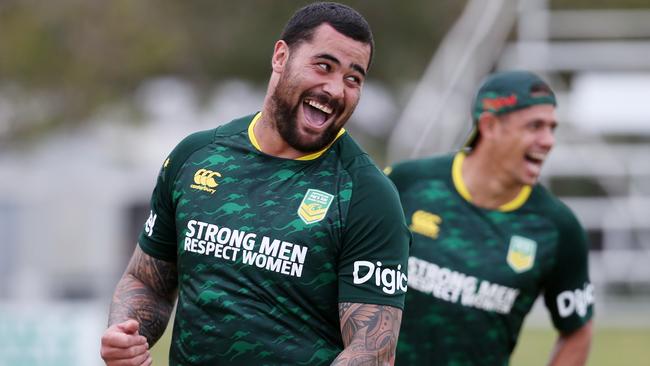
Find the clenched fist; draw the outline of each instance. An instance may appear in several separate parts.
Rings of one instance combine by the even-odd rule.
[[[113,325],[106,329],[101,339],[101,355],[107,366],[148,366],[152,364],[152,358],[149,351],[149,346],[145,337],[139,334],[139,323],[135,320],[126,320],[128,321]]]

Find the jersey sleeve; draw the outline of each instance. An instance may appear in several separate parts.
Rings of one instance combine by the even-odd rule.
[[[593,315],[593,305],[594,301],[593,286],[590,282],[588,272],[588,243],[585,232],[578,221],[568,208],[564,207],[565,211],[557,216],[559,232],[556,262],[545,283],[544,296],[546,306],[550,312],[554,326],[562,333],[570,333],[584,325]]]
[[[150,213],[139,236],[138,244],[144,252],[153,257],[162,260],[172,262],[176,261],[177,253],[177,236],[175,218],[176,203],[174,197],[174,182],[178,173],[189,156],[194,152],[202,147],[212,139],[215,130],[209,130],[195,133],[187,137],[176,146],[165,161],[158,175],[157,181],[150,200]]]
[[[421,159],[402,161],[386,167],[383,171],[386,176],[393,182],[399,194],[410,190],[413,185],[424,180],[436,179],[447,180],[451,170],[451,165],[455,155],[451,154],[444,155],[432,156]]]
[[[391,165],[384,168],[383,172],[392,182],[395,186],[399,193],[404,192],[404,186],[406,186],[409,180],[408,175],[403,172],[408,169],[404,168],[405,163],[399,163]]]
[[[407,289],[407,264],[411,235],[407,227],[396,190],[389,180],[374,166],[361,168],[354,182],[354,187],[343,235],[343,240],[339,262],[339,302],[350,302],[386,305],[403,308],[405,294]]]
[[[157,181],[150,200],[150,212],[148,217],[140,234],[138,242],[142,250],[146,253],[158,259],[173,262],[176,260],[176,233],[174,221],[174,206],[172,201],[171,172],[170,166],[172,157],[171,155],[165,161],[158,175]]]

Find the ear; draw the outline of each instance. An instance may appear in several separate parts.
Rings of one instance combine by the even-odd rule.
[[[488,112],[484,112],[479,116],[478,125],[478,129],[482,138],[486,140],[491,140],[495,136],[496,130],[498,127],[498,117],[493,114],[494,113]]]
[[[290,54],[290,50],[288,46],[284,40],[280,40],[276,42],[272,58],[272,68],[274,72],[280,73],[284,70],[285,66],[289,59]]]

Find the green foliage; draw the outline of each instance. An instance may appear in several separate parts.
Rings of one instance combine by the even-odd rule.
[[[51,4],[28,0],[4,0],[0,8],[0,23],[3,30],[0,34],[0,72],[3,76],[36,86],[93,80],[103,80],[126,86],[156,74],[170,73],[198,80],[238,77],[265,82],[268,77],[271,52],[283,26],[295,9],[309,1],[189,1],[157,0],[94,2],[79,0],[61,0]],[[437,44],[462,9],[463,1],[357,1],[347,2],[366,16],[375,32],[378,53],[376,67],[383,80],[395,81],[417,78],[433,53]]]
[[[105,103],[116,100],[128,100],[143,81],[161,75],[173,75],[192,82],[199,91],[208,91],[217,81],[234,78],[243,78],[264,86],[270,73],[270,55],[284,25],[294,10],[310,1],[303,0],[199,0],[187,1],[165,0],[122,0],[100,1],[74,0],[43,1],[33,0],[1,0],[0,5],[0,94],[14,106],[34,97],[42,110],[36,114],[24,106],[17,107],[10,131],[13,138],[46,132],[53,127],[80,123]],[[346,0],[349,4],[365,15],[375,32],[376,52],[370,78],[384,83],[396,89],[419,79],[444,35],[462,11],[466,1],[450,0],[418,0],[406,1],[384,0]],[[560,9],[648,7],[647,0],[550,0],[550,7]]]
[[[220,79],[243,78],[264,86],[270,74],[270,55],[285,23],[293,12],[309,1],[221,0],[176,1],[172,0],[116,0],[108,1],[62,0],[51,2],[32,0],[1,0],[0,5],[0,95],[8,85],[15,87],[12,102],[17,102],[36,94],[45,99],[56,100],[56,108],[45,109],[43,120],[34,120],[16,125],[15,137],[34,132],[35,126],[44,131],[53,126],[78,123],[107,101],[119,99],[127,100],[143,81],[161,75],[173,75],[192,82],[199,90],[207,91]],[[370,77],[397,86],[419,78],[444,34],[463,9],[464,2],[455,0],[433,1],[424,0],[403,2],[388,0],[368,1],[357,0],[345,2],[364,13],[375,33],[377,51]],[[17,118],[25,121],[35,118],[19,109]]]

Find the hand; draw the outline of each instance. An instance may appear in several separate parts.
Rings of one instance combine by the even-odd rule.
[[[139,329],[139,323],[135,320],[131,319],[124,322],[113,325],[106,329],[101,339],[101,346],[100,353],[107,366],[148,366],[152,364],[152,358],[148,349],[149,347],[146,338],[138,333]]]

